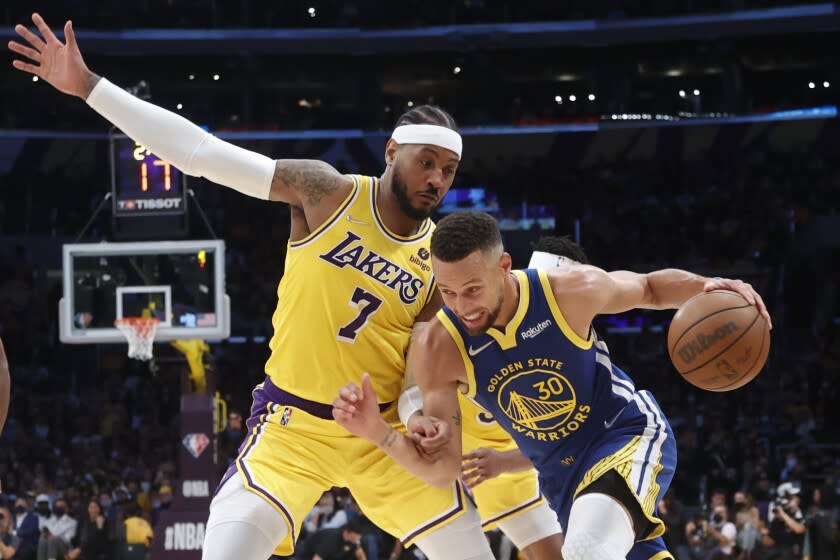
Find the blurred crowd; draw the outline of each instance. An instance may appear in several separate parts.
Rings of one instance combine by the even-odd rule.
[[[668,264],[712,274],[745,277],[758,287],[774,316],[773,349],[766,370],[746,388],[723,394],[701,392],[678,379],[664,352],[664,333],[646,326],[665,323],[669,314],[649,313],[638,332],[610,333],[611,319],[599,324],[617,364],[658,397],[678,436],[679,462],[671,493],[659,508],[669,527],[666,539],[680,560],[724,558],[835,560],[838,556],[838,493],[840,489],[840,406],[840,338],[838,334],[840,262],[836,248],[811,234],[817,219],[837,217],[840,209],[840,165],[821,154],[783,154],[755,151],[736,159],[710,158],[701,164],[649,163],[599,166],[590,170],[555,169],[549,162],[519,160],[476,165],[459,175],[458,186],[478,184],[497,191],[501,201],[524,197],[555,206],[559,233],[570,233],[577,218],[590,261],[606,268],[648,270]],[[13,392],[9,420],[0,440],[0,542],[17,550],[15,558],[142,558],[159,512],[170,507],[177,469],[179,372],[150,372],[147,366],[126,359],[125,348],[59,345],[56,326],[60,275],[38,264],[24,244],[0,246],[0,329],[12,367]],[[244,435],[241,411],[248,410],[250,390],[260,380],[267,351],[265,340],[252,337],[270,335],[270,319],[282,270],[288,220],[285,208],[253,201],[231,203],[236,194],[220,190],[206,210],[217,232],[227,243],[227,290],[233,301],[233,331],[247,342],[214,344],[211,358],[221,394],[232,404],[228,427],[219,437],[220,469],[227,467]],[[418,553],[401,549],[361,516],[351,496],[339,489],[326,494],[307,519],[297,558],[308,560],[318,551],[338,549],[349,558],[413,558]],[[76,233],[87,216],[77,201],[74,212],[43,213],[30,233],[48,237]],[[529,232],[509,241],[520,265],[529,252]],[[73,189],[45,188],[45,195],[57,201]],[[15,233],[13,215],[4,222],[0,210],[0,233]]]

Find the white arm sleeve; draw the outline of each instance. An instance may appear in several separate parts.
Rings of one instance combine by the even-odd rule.
[[[102,77],[86,99],[88,105],[134,140],[150,150],[157,156],[189,175],[200,176],[253,197],[268,200],[276,163],[270,158],[223,141],[208,133],[181,116],[139,99]]]
[[[418,386],[413,386],[402,392],[398,401],[398,413],[401,420],[406,427],[409,419],[413,414],[419,411],[422,411],[423,405],[423,398]]]

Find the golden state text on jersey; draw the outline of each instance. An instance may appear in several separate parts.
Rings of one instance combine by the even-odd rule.
[[[594,332],[588,339],[583,339],[570,328],[557,305],[545,271],[513,271],[520,287],[520,300],[514,316],[503,331],[492,328],[482,335],[469,336],[449,308],[442,309],[437,315],[460,349],[469,381],[468,396],[473,398],[493,416],[515,439],[519,447],[537,466],[572,465],[580,454],[611,425],[610,421],[621,413],[625,422],[635,413],[625,410],[635,391],[631,380],[611,363],[605,344],[595,344]],[[647,424],[644,416],[637,413],[640,430]]]
[[[405,366],[405,353],[415,319],[429,300],[434,288],[429,249],[430,236],[434,226],[430,220],[424,220],[415,235],[407,237],[397,235],[387,229],[377,209],[378,179],[353,175],[354,185],[352,191],[332,216],[304,239],[288,243],[285,273],[278,287],[278,304],[272,320],[275,332],[270,343],[271,354],[265,369],[275,385],[300,397],[322,403],[330,403],[340,388],[349,382],[358,382],[364,372],[369,372],[381,403],[398,398]]]
[[[484,335],[472,336],[465,331],[451,310],[444,308],[436,316],[452,337],[462,356],[469,384],[467,395],[488,411],[515,440],[520,450],[529,458],[540,473],[540,487],[563,526],[567,523],[572,502],[578,493],[607,472],[616,471],[638,501],[651,525],[643,531],[646,539],[658,539],[665,527],[656,516],[655,507],[670,483],[676,463],[676,446],[672,431],[654,398],[649,392],[636,390],[632,381],[621,369],[612,364],[607,346],[591,331],[585,340],[570,328],[557,304],[547,275],[543,270],[514,271],[519,286],[520,300],[514,315],[503,331],[491,328]]]

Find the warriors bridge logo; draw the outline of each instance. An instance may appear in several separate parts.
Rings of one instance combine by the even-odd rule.
[[[588,417],[591,407],[585,404],[578,404],[574,388],[567,378],[559,372],[563,362],[547,359],[536,358],[525,361],[512,363],[502,369],[490,379],[489,393],[496,393],[498,406],[511,422],[513,429],[526,437],[540,441],[560,441],[579,429]]]

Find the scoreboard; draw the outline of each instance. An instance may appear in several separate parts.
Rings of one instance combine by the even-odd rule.
[[[151,153],[148,149],[121,133],[111,134],[110,143],[110,155],[113,202],[113,216],[118,217],[130,217],[164,215],[184,215],[186,208],[186,177],[180,170]]]

